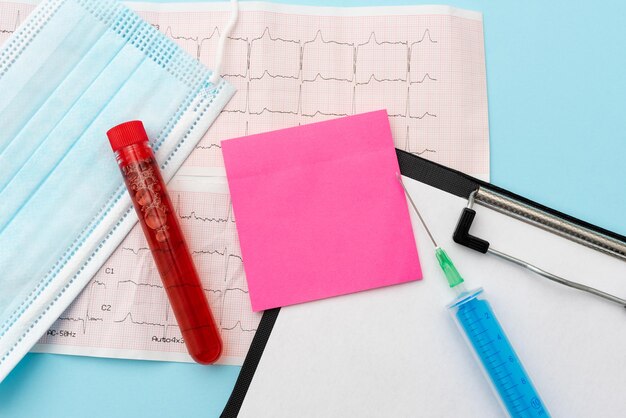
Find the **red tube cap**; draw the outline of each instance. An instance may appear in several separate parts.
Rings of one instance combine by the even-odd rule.
[[[138,120],[125,122],[114,127],[107,131],[107,135],[111,146],[114,152],[126,146],[146,141],[148,141],[148,137],[142,122]]]

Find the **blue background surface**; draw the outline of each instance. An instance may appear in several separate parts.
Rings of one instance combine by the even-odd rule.
[[[491,145],[491,179],[493,183],[580,218],[626,235],[626,223],[623,216],[626,211],[626,53],[626,2],[591,2],[574,4],[563,1],[490,2],[475,0],[433,1],[483,12],[485,37]],[[173,417],[216,417],[221,411],[238,376],[239,368],[230,366],[206,367],[190,364],[101,359],[30,353],[0,385],[0,417]],[[290,3],[349,6],[400,5],[417,4],[413,1],[354,0],[334,1],[292,0]]]

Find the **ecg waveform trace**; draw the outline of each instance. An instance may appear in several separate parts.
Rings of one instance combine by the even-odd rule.
[[[42,345],[51,344],[98,348],[109,348],[126,350],[186,353],[184,344],[148,247],[139,226],[136,226],[79,296],[41,340]],[[239,364],[243,361],[260,320],[260,314],[252,312],[232,208],[229,195],[224,193],[173,191],[172,198],[195,263],[203,283],[203,287],[224,341],[224,355],[232,362]]]
[[[14,33],[21,23],[22,21],[22,14],[21,10],[15,4],[12,11],[9,6],[4,16],[0,16],[0,45],[2,45],[6,39],[8,39],[10,35]]]
[[[292,14],[257,10],[241,12],[236,29],[226,43],[223,76],[239,90],[184,164],[182,172],[197,174],[224,173],[220,140],[324,120],[382,108],[387,109],[396,147],[468,173],[487,177],[489,172],[488,126],[482,21],[453,14],[409,14],[366,16]],[[230,16],[228,11],[169,11],[147,10],[146,5],[138,13],[193,56],[211,69],[213,65],[221,30]],[[0,25],[0,40],[7,38],[32,9],[32,5],[4,2]]]
[[[396,147],[472,174],[488,176],[488,133],[482,21],[444,15],[385,16],[354,17],[289,15],[268,12],[242,12],[235,31],[228,39],[222,75],[239,90],[182,168],[196,173],[222,168],[221,140],[385,108],[388,112]],[[229,17],[227,13],[168,14],[143,12],[142,16],[193,56],[211,69],[223,25]]]

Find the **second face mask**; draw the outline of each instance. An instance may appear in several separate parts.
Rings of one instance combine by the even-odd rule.
[[[234,88],[222,80],[208,81],[212,73],[123,5],[111,0],[45,0],[0,50],[0,254],[0,382],[71,302],[129,231],[136,220],[105,134],[109,128],[127,120],[138,119],[143,121],[167,181],[182,163],[234,93]]]

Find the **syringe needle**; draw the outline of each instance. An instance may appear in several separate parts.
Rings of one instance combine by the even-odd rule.
[[[435,254],[439,264],[444,273],[450,287],[460,292],[464,292],[465,290],[464,286],[460,286],[464,281],[447,254],[441,247],[439,247],[410,195],[403,182],[400,174],[397,172],[397,178],[404,190],[407,197],[420,220],[435,248]]]
[[[439,247],[429,229],[419,211],[416,205],[410,195],[403,182],[400,174],[396,173],[397,178],[404,190],[406,195],[419,219],[427,233],[435,248]]]

